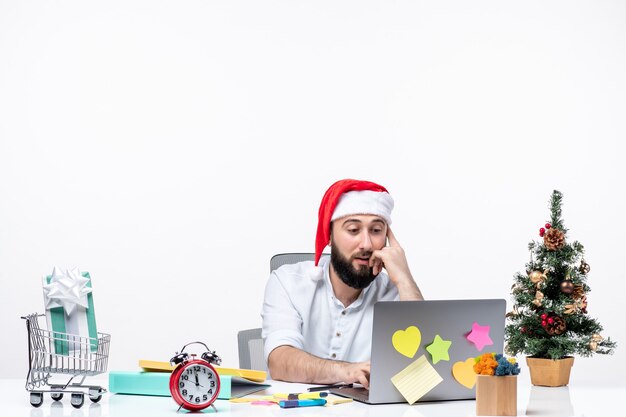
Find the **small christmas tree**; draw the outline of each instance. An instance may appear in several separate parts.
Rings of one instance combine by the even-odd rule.
[[[616,343],[609,338],[603,338],[600,334],[602,327],[597,321],[588,315],[586,294],[591,290],[586,282],[590,267],[583,258],[584,250],[583,245],[576,241],[568,244],[566,231],[561,216],[562,193],[554,190],[550,199],[551,221],[539,230],[539,235],[543,238],[543,242],[532,241],[529,245],[531,256],[530,262],[526,265],[526,274],[516,273],[512,293],[514,302],[513,311],[507,313],[508,323],[505,330],[507,342],[507,354],[512,355],[523,353],[536,358],[558,359],[574,354],[589,356],[595,353],[602,354],[612,354]]]

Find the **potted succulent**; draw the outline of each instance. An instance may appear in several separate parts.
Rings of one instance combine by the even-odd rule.
[[[476,416],[492,416],[496,415],[509,416],[513,416],[517,415],[517,376],[520,372],[520,368],[514,358],[506,358],[503,354],[486,353],[477,357],[475,360],[474,370],[477,375],[476,382]]]
[[[570,370],[573,364],[573,355],[590,356],[595,353],[602,354],[611,354],[616,345],[615,341],[601,336],[602,325],[588,314],[587,294],[591,291],[586,280],[591,268],[584,258],[584,246],[576,241],[569,243],[561,215],[562,194],[555,190],[550,199],[551,218],[539,231],[540,241],[533,241],[528,245],[531,255],[525,273],[517,273],[511,289],[514,303],[512,311],[508,313],[505,333],[507,354],[514,356],[520,353],[526,354],[532,385],[549,386],[560,386],[569,384]]]

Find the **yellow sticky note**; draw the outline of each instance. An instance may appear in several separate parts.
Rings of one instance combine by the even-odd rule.
[[[326,406],[330,406],[335,405],[352,402],[352,398],[347,398],[338,396],[331,394],[326,397],[323,398],[327,400]]]
[[[392,337],[392,344],[397,351],[408,358],[413,358],[419,347],[421,340],[421,331],[415,326],[410,326],[403,330],[395,331]]]
[[[409,404],[413,404],[437,385],[443,381],[441,377],[427,360],[424,354],[415,361],[390,379],[394,385],[407,401]]]

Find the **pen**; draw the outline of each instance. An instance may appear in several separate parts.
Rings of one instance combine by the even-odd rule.
[[[282,408],[294,408],[298,407],[319,406],[324,406],[328,402],[324,399],[306,399],[304,400],[291,400],[279,401],[279,406]]]
[[[274,398],[288,400],[316,399],[322,398],[328,396],[328,392],[308,392],[306,393],[283,393],[273,394]]]
[[[352,383],[348,384],[338,384],[323,386],[311,387],[307,389],[307,391],[312,392],[323,391],[336,388],[349,388],[354,387]]]

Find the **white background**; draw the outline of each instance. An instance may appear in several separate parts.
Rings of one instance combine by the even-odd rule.
[[[166,360],[187,341],[204,340],[223,357],[225,366],[237,366],[236,330],[260,326],[260,308],[271,255],[282,252],[313,251],[318,205],[324,191],[335,180],[348,177],[373,180],[387,186],[396,201],[393,229],[406,251],[415,278],[427,298],[507,298],[516,272],[524,269],[528,244],[549,216],[548,200],[553,188],[564,192],[564,216],[570,238],[583,242],[591,266],[589,313],[604,325],[605,333],[624,345],[624,244],[626,207],[624,153],[626,93],[626,4],[619,1],[232,1],[42,1],[0,0],[0,307],[2,376],[23,377],[27,368],[26,328],[19,316],[43,309],[40,278],[55,266],[79,267],[92,273],[99,330],[112,333],[110,370],[134,370],[138,359]],[[575,360],[572,381],[621,381],[626,370],[622,347],[614,355]]]

